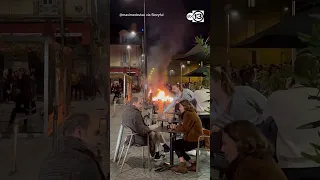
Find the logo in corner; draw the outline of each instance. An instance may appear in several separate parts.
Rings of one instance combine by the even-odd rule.
[[[194,22],[195,23],[203,23],[204,21],[204,10],[193,10],[192,12],[187,14],[186,18],[190,21]]]

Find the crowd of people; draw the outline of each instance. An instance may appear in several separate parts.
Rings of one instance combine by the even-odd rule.
[[[303,157],[300,153],[315,154],[314,147],[310,143],[319,141],[317,129],[296,129],[300,126],[318,120],[320,109],[314,108],[319,105],[317,100],[307,99],[311,95],[318,95],[318,89],[305,86],[304,80],[309,74],[300,68],[303,60],[297,59],[293,70],[295,75],[288,88],[279,90],[266,97],[248,82],[235,84],[232,77],[221,67],[212,68],[210,74],[212,81],[211,87],[212,94],[210,106],[210,90],[203,88],[193,91],[176,84],[168,85],[174,96],[173,100],[163,113],[173,110],[178,116],[170,122],[168,128],[181,133],[182,137],[174,142],[171,148],[163,133],[154,131],[160,124],[147,125],[141,114],[143,106],[143,100],[139,97],[133,97],[125,107],[122,117],[122,125],[136,133],[131,143],[143,146],[149,144],[151,154],[155,161],[164,156],[162,152],[168,152],[172,147],[179,160],[179,165],[172,168],[173,172],[180,174],[195,171],[197,166],[196,161],[189,156],[188,151],[197,148],[199,137],[204,134],[206,129],[211,129],[211,139],[210,146],[212,155],[211,160],[211,168],[218,169],[224,174],[227,180],[246,180],[250,179],[271,180],[320,180],[320,165],[313,160]],[[89,117],[85,114],[75,114],[65,122],[64,136],[61,140],[63,145],[59,151],[55,152],[45,160],[43,168],[40,173],[41,180],[61,176],[62,171],[67,178],[75,178],[86,177],[96,179],[105,179],[100,167],[93,153],[85,144],[89,144],[87,136]],[[77,158],[64,158],[70,153],[75,154]],[[200,144],[206,147],[206,142],[201,139]],[[205,108],[210,108],[210,114]],[[96,177],[89,177],[89,173]],[[164,116],[160,112],[159,117]],[[129,143],[128,139],[124,143]],[[219,155],[222,159],[218,160]]]
[[[36,112],[36,103],[35,103],[37,92],[37,83],[35,75],[35,69],[31,69],[30,71],[22,68],[17,70],[9,69],[4,73],[3,71],[0,86],[0,91],[2,95],[0,100],[3,102],[14,102],[15,106],[12,111],[9,122],[9,129],[14,121],[17,113],[21,113],[28,114]]]
[[[320,165],[312,160],[306,158],[301,155],[302,152],[309,154],[315,154],[314,148],[310,144],[310,142],[319,142],[319,138],[317,129],[298,130],[297,127],[312,122],[317,121],[320,113],[319,109],[314,108],[318,105],[318,100],[311,100],[307,98],[311,95],[317,95],[319,89],[305,86],[310,72],[303,70],[304,59],[296,59],[294,67],[294,76],[286,89],[281,89],[274,92],[266,98],[263,94],[252,87],[248,86],[250,82],[243,81],[241,85],[234,85],[230,77],[223,68],[218,67],[211,70],[211,85],[213,94],[211,108],[211,137],[211,141],[212,150],[215,156],[211,156],[211,167],[225,172],[227,179],[232,180],[257,179],[266,180],[300,180],[304,179],[313,180],[320,179]],[[219,161],[218,154],[227,159],[227,163],[216,163]],[[248,76],[245,80],[253,79]]]
[[[81,100],[82,98],[86,100],[90,97],[92,97],[92,101],[97,95],[97,92],[101,97],[102,95],[99,86],[100,77],[99,76],[99,71],[94,77],[90,77],[84,73],[82,73],[75,72],[71,74],[71,98],[74,100]]]
[[[34,97],[36,94],[37,87],[37,83],[35,75],[35,69],[28,70],[22,68],[17,70],[9,69],[6,71],[1,72],[0,85],[0,102],[9,102],[14,101],[18,94],[22,93],[25,96]]]
[[[283,63],[279,65],[272,65],[274,64],[266,65],[258,65],[254,64],[250,65],[246,65],[240,68],[231,68],[231,70],[230,74],[232,82],[238,85],[246,86],[250,86],[257,90],[265,95],[270,95],[271,92],[275,90],[283,88],[286,85],[282,84],[282,86],[280,81],[277,85],[277,83],[273,83],[274,87],[270,87],[268,82],[266,81],[274,80],[281,72],[284,76],[290,72],[291,72],[292,68],[291,64],[287,63]]]

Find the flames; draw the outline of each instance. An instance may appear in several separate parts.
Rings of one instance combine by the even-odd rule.
[[[166,95],[165,91],[164,91],[160,89],[158,89],[158,91],[157,95],[152,98],[152,101],[158,101],[167,102],[165,101],[169,102],[172,102],[173,100],[174,99],[170,96]],[[151,93],[151,91],[148,92]]]

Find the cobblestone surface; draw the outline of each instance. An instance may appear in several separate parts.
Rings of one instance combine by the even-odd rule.
[[[208,180],[210,179],[209,158],[208,156],[202,155],[200,161],[200,173],[189,172],[186,174],[177,175],[170,170],[162,172],[156,172],[153,170],[149,171],[143,168],[142,163],[142,151],[141,147],[134,147],[130,148],[128,153],[127,160],[123,168],[122,173],[120,173],[120,166],[117,166],[117,163],[114,163],[113,161],[117,138],[121,121],[122,112],[123,110],[123,106],[118,106],[115,113],[111,113],[110,122],[110,142],[111,140],[110,149],[110,160],[111,180],[143,180],[151,179],[154,180],[170,179],[175,180],[189,179]],[[153,161],[151,157],[151,164],[153,167],[160,162]],[[165,162],[169,162],[169,153],[164,160]],[[175,162],[176,164],[178,159],[174,154]],[[144,159],[147,161],[147,158]],[[146,152],[145,155],[146,158]]]

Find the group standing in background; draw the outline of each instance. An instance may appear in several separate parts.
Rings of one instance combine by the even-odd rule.
[[[309,72],[302,70],[303,59],[298,58],[295,62],[294,75],[292,83],[285,89],[278,90],[270,94],[267,98],[253,86],[253,81],[248,81],[251,77],[255,77],[255,74],[244,76],[244,70],[241,77],[246,77],[242,84],[235,86],[228,74],[223,69],[218,67],[211,70],[212,88],[213,94],[211,108],[211,113],[213,117],[211,123],[212,140],[211,145],[215,148],[213,153],[218,154],[223,153],[229,162],[229,166],[217,167],[221,170],[225,171],[228,180],[242,180],[254,177],[261,179],[290,180],[315,180],[320,179],[319,171],[320,165],[313,161],[300,155],[303,152],[310,154],[315,154],[314,149],[309,142],[318,142],[319,137],[316,129],[301,130],[296,128],[302,125],[316,121],[320,113],[319,109],[315,108],[318,104],[318,100],[311,100],[307,98],[311,95],[317,95],[318,89],[304,86],[307,81]],[[270,73],[275,73],[282,70],[280,68],[272,67]],[[214,162],[218,156],[213,156],[210,162]],[[252,72],[258,72],[254,69]]]
[[[86,74],[84,73],[82,74],[80,73],[75,72],[71,74],[71,98],[74,100],[81,100],[82,98],[86,100],[88,100],[90,96],[92,100],[97,96],[97,92],[101,97],[102,95],[99,85],[99,76],[97,72],[97,75],[91,78]]]

